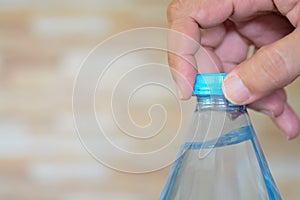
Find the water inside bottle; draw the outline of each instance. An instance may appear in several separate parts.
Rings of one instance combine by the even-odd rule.
[[[223,135],[216,139],[204,142],[188,142],[183,144],[177,158],[172,167],[166,184],[159,199],[162,200],[170,200],[183,199],[187,200],[198,199],[243,199],[244,195],[253,199],[270,199],[274,200],[281,199],[271,175],[265,159],[261,153],[261,148],[257,145],[256,137],[250,126],[247,126]],[[237,157],[239,165],[237,166],[225,161],[227,156],[232,156]],[[209,151],[205,157],[200,156],[201,151]],[[239,158],[249,157],[249,153],[253,153],[252,160]],[[254,171],[255,167],[262,171]],[[201,179],[201,184],[196,182]],[[199,193],[204,195],[199,198]],[[231,180],[237,180],[233,182],[228,182]],[[242,155],[248,154],[247,157]],[[216,166],[216,170],[212,169]],[[254,182],[257,184],[250,184]]]

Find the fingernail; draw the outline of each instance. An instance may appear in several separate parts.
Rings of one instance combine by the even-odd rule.
[[[183,100],[183,95],[179,87],[177,85],[176,89],[178,98],[182,100]]]
[[[264,110],[260,110],[260,112],[272,118],[276,117],[275,116],[273,112],[272,111]]]
[[[223,84],[223,91],[227,99],[233,103],[238,104],[244,104],[245,101],[250,98],[251,95],[247,87],[245,87],[245,86],[240,78],[236,75],[231,75],[227,77],[226,77]]]

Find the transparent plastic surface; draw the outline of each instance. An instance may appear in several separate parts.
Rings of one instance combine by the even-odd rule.
[[[222,95],[214,96],[198,97],[197,106],[194,114],[193,121],[185,142],[182,146],[174,163],[171,170],[167,181],[160,197],[160,200],[256,200],[268,199],[277,200],[281,199],[280,194],[272,177],[265,158],[253,129],[245,106],[239,106],[229,103]]]

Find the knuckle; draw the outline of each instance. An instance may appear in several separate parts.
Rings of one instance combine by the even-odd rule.
[[[263,61],[261,65],[261,75],[267,79],[270,83],[271,85],[276,86],[280,86],[285,85],[285,81],[290,75],[289,73],[287,60],[282,50],[273,46],[268,46],[270,47],[262,47],[257,53],[261,55]]]
[[[185,10],[183,9],[185,8],[184,1],[180,0],[174,0],[168,5],[167,10],[167,17],[169,22],[171,22],[183,16],[181,16]]]
[[[170,67],[173,67],[175,62],[174,59],[174,57],[173,56],[169,54],[168,57],[168,63]]]
[[[172,21],[176,12],[178,12],[178,2],[174,0],[168,5],[167,10],[167,16],[169,21]]]
[[[265,105],[269,107],[269,111],[270,109],[274,115],[274,117],[276,117],[282,114],[282,113],[284,109],[284,104],[286,103],[286,99],[284,99],[280,96],[283,94],[279,94],[279,92],[277,91],[273,93],[270,97],[271,97],[269,103],[268,101],[266,102],[267,104]]]
[[[286,15],[287,17],[294,27],[299,27],[300,23],[300,1],[297,1],[292,8],[288,11]]]
[[[178,62],[178,58],[177,57],[174,53],[170,52],[168,52],[168,63],[171,68],[176,68]]]

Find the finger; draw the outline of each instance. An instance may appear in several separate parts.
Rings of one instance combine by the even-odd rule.
[[[248,50],[249,48],[249,41],[247,40],[237,32],[233,26],[229,25],[228,29],[227,27],[227,32],[222,42],[215,50],[216,56],[217,54],[220,59],[224,70],[224,72],[228,72],[232,70],[239,63],[246,59]]]
[[[254,102],[255,103],[249,104],[249,106],[250,108],[263,113],[273,118],[281,115],[284,109],[284,105],[286,104],[286,94],[283,89],[280,89],[265,97]]]
[[[251,41],[252,44],[259,48],[265,45],[271,44],[272,43],[280,39],[290,33],[295,29],[294,28],[291,24],[287,19],[287,18],[281,15],[274,13],[272,14],[264,15],[260,15],[249,21],[245,22],[234,22],[237,31],[244,37]]]
[[[168,40],[168,60],[173,78],[176,83],[177,91],[179,98],[184,99],[188,99],[192,95],[193,89],[194,80],[197,73],[196,66],[196,62],[194,56],[198,49],[199,49],[200,35],[199,27],[197,23],[193,18],[189,16],[189,11],[188,13],[189,5],[187,4],[181,5],[180,1],[174,1],[169,5],[167,15],[168,13],[169,28],[171,29],[169,33]]]
[[[300,8],[300,1],[298,0],[285,1],[283,0],[275,0],[274,3],[279,11],[285,16],[286,16],[293,25],[294,27],[298,27],[300,22],[300,14],[299,16]]]
[[[286,135],[288,139],[293,139],[299,135],[299,119],[291,107],[287,104],[286,105],[285,103],[283,113],[278,116],[272,119],[275,123]]]
[[[249,105],[249,107],[255,110],[263,113],[271,117],[272,119],[275,123],[283,132],[288,138],[288,139],[292,139],[296,137],[299,133],[299,120],[296,114],[295,113],[288,104],[285,91],[282,89],[280,89],[269,95]]]
[[[276,11],[276,8],[272,0],[246,0],[242,1],[230,0],[223,1],[217,0],[193,0],[189,1],[185,1],[192,5],[194,9],[193,10],[198,12],[190,12],[193,17],[199,24],[203,28],[208,28],[213,27],[220,24],[224,22],[228,19],[236,21],[236,22],[241,21],[249,21],[254,17],[258,15],[262,15],[264,13],[270,13]]]
[[[293,28],[286,18],[280,15],[276,14],[269,14],[260,16],[248,22],[237,22],[233,24],[231,21],[226,21],[227,26],[225,30],[225,25],[216,28],[205,30],[204,35],[201,31],[201,44],[209,47],[213,48],[216,55],[220,61],[219,62],[222,67],[224,72],[230,71],[237,65],[241,62],[246,59],[248,50],[250,44],[254,44],[256,47],[260,47],[264,45],[269,44],[281,38],[290,33]],[[207,61],[201,57],[199,60],[196,56],[196,60],[199,67],[201,67],[200,63],[204,66],[208,66]]]
[[[240,62],[246,58],[249,44],[247,40],[242,37],[239,33],[237,33],[231,23],[228,21],[226,28],[224,24],[212,28],[206,29],[201,30],[201,44],[204,48],[199,49],[195,55],[196,60],[198,67],[198,73],[210,73],[227,72],[229,71]]]
[[[221,60],[219,58],[215,53],[215,48],[219,46],[222,42],[223,41],[226,34],[226,28],[224,24],[221,24],[217,26],[212,28],[205,29],[201,29],[200,33],[201,37],[201,48],[196,52],[195,57],[197,63],[198,69],[198,73],[216,73],[223,72]]]
[[[251,58],[241,63],[225,77],[223,85],[223,90],[227,99],[236,104],[248,104],[253,102],[260,98],[268,95],[274,91],[285,86],[290,83],[300,75],[300,59],[299,55],[300,33],[300,29],[296,29],[295,31],[284,38],[272,44],[262,48],[255,53]]]

